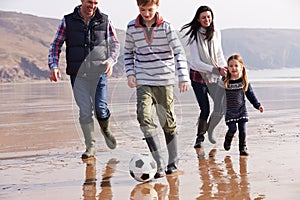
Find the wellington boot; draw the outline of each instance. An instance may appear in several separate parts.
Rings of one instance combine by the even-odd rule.
[[[90,158],[95,156],[95,148],[91,147],[93,148],[88,149],[82,154],[81,158],[84,159]]]
[[[110,149],[115,149],[116,147],[116,140],[114,136],[112,134],[109,128],[109,119],[105,120],[102,121],[98,120],[99,124],[101,128],[101,131],[105,139],[105,141],[107,145]]]
[[[206,133],[208,126],[207,121],[199,118],[198,123],[197,132],[197,136],[196,141],[194,147],[195,148],[200,148],[203,146],[201,145],[204,140],[204,134]]]
[[[216,142],[216,140],[214,134],[214,130],[215,128],[221,120],[223,116],[222,115],[220,116],[211,116],[209,120],[207,132],[208,132],[208,140],[213,144],[217,143]]]
[[[240,142],[239,147],[240,156],[248,156],[249,154],[247,150],[246,142]]]
[[[204,136],[205,135],[201,134],[197,136],[196,139],[194,146],[194,148],[202,148],[202,143],[204,140]]]
[[[94,124],[92,121],[91,123],[85,124],[80,123],[81,127],[84,137],[85,141],[86,151],[82,154],[82,158],[85,159],[91,157],[95,155],[95,141],[94,128]]]
[[[165,164],[163,159],[161,155],[161,150],[160,145],[159,138],[156,134],[155,136],[149,136],[145,138],[146,142],[151,153],[153,157],[157,164],[157,169],[156,178],[159,178],[164,176],[164,172]]]
[[[171,174],[177,171],[178,158],[178,154],[177,137],[177,133],[175,132],[173,133],[165,133],[165,139],[167,144],[167,148],[169,157],[168,162],[166,173],[167,174]]]
[[[224,148],[226,151],[230,150],[233,137],[233,135],[229,135],[229,134],[227,131],[225,138],[224,145],[223,143]]]

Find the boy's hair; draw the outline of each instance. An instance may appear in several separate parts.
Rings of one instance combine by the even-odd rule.
[[[159,5],[159,0],[137,0],[137,5],[140,6],[144,6],[148,4],[154,4]]]
[[[242,57],[238,54],[233,54],[233,55],[229,57],[227,61],[227,65],[229,65],[229,61],[233,60],[237,60],[240,64],[242,67],[242,71],[243,75],[242,77],[244,85],[243,90],[246,91],[248,90],[248,85],[249,81],[248,80],[247,73]],[[227,72],[227,76],[225,77],[224,84],[225,88],[228,88],[228,86],[231,75],[228,70]]]

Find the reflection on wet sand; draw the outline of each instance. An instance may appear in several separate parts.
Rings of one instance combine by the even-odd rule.
[[[203,158],[198,159],[199,168],[199,172],[202,184],[200,188],[200,194],[197,198],[197,200],[204,199],[219,199],[242,200],[246,200],[250,199],[249,188],[249,183],[247,177],[247,157],[240,156],[239,161],[239,173],[235,172],[230,155],[224,158],[224,162],[220,163],[216,163],[216,160],[212,157],[207,159]],[[254,198],[257,200],[262,198]]]
[[[169,175],[166,177],[169,185],[169,192],[168,199],[171,200],[177,200],[181,199],[179,197],[179,179],[178,175]]]
[[[83,194],[84,200],[89,200],[96,199],[96,190],[97,192],[96,185],[96,160],[93,156],[92,158],[86,159],[83,160],[83,161],[86,165],[85,181],[83,184]]]
[[[155,183],[154,186],[150,182],[142,183],[136,185],[131,192],[130,196],[130,200],[167,200],[165,199],[172,200],[179,200],[179,179],[178,174],[174,174],[176,175],[167,175],[166,177],[168,184],[168,185],[166,185],[162,183]],[[168,191],[168,187],[169,185],[169,190]]]
[[[83,194],[84,200],[96,200],[97,195],[97,191],[96,164],[96,158],[92,157],[93,158],[83,159],[83,163],[85,163],[86,167],[85,180],[82,187],[83,189]],[[111,158],[107,163],[105,167],[105,169],[102,175],[102,177],[100,185],[101,190],[98,196],[98,200],[111,200],[113,199],[113,195],[110,180],[114,173],[118,162],[115,158]]]

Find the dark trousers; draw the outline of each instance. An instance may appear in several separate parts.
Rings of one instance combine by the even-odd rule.
[[[193,88],[197,101],[201,111],[200,114],[200,119],[207,121],[208,118],[210,113],[210,105],[208,95],[210,95],[214,103],[214,109],[211,115],[214,116],[220,116],[224,115],[225,105],[224,107],[224,102],[225,90],[218,83],[214,83],[202,84],[197,82],[191,81],[191,84]]]
[[[241,121],[237,122],[227,122],[226,124],[228,127],[227,135],[228,133],[228,135],[233,137],[237,130],[237,126],[238,124],[239,138],[239,144],[242,145],[243,145],[246,139],[246,122],[244,121]]]

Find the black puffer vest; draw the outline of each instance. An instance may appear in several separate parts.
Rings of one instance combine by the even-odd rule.
[[[100,63],[108,58],[108,44],[107,40],[108,32],[108,17],[97,9],[94,16],[87,25],[79,14],[79,6],[75,8],[73,13],[64,16],[66,24],[66,56],[67,64],[66,73],[69,75],[78,75],[83,76],[96,77],[105,71],[105,67]]]

